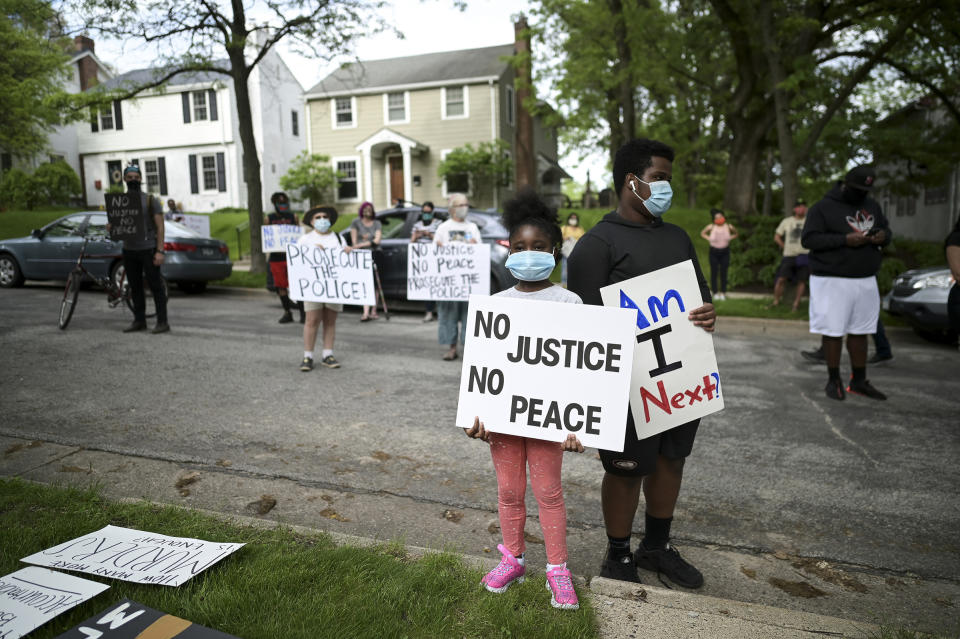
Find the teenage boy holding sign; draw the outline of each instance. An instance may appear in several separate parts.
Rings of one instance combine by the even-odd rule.
[[[579,295],[585,304],[602,305],[601,288],[692,259],[705,304],[689,313],[689,320],[711,333],[714,329],[716,316],[709,288],[700,268],[692,242],[682,228],[662,221],[661,216],[670,208],[673,150],[662,142],[636,138],[617,150],[614,165],[614,184],[619,197],[617,210],[608,214],[579,241],[569,259],[569,290]],[[697,588],[703,585],[703,577],[699,570],[684,560],[669,542],[671,524],[680,489],[685,459],[690,454],[699,424],[699,418],[642,440],[637,440],[632,411],[628,411],[624,452],[599,451],[605,471],[601,493],[602,506],[609,547],[599,575],[638,583],[637,565],[661,573],[682,587]],[[630,536],[642,489],[646,501],[645,534],[635,554],[630,553]]]

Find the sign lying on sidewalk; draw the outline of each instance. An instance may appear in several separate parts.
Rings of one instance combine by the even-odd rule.
[[[468,301],[471,294],[490,295],[490,245],[481,243],[475,244],[455,242],[442,246],[430,243],[410,243],[408,249],[407,284],[407,300]]]
[[[476,416],[490,431],[553,441],[562,441],[574,433],[583,445],[618,451],[623,451],[631,370],[634,353],[634,314],[619,309],[502,297],[471,296],[470,300],[456,425],[465,428],[472,426]]]
[[[25,635],[62,613],[108,589],[108,585],[38,567],[28,567],[0,578],[0,639],[16,639]]]
[[[286,252],[287,244],[295,244],[299,240],[303,233],[302,227],[296,225],[278,224],[266,224],[261,227],[261,239],[262,249],[263,253]]]
[[[702,298],[692,261],[687,261],[599,289],[605,306],[632,309],[635,322],[636,339],[630,399],[638,439],[642,439],[723,409],[724,405],[712,335],[691,322],[688,317],[689,312],[702,305]]]
[[[225,543],[174,537],[109,525],[102,529],[24,558],[24,562],[48,567],[81,572],[138,583],[178,586],[242,547],[243,543]]]
[[[296,243],[287,245],[287,262],[289,285],[289,296],[292,300],[354,305],[377,305],[373,280],[373,259],[371,250],[355,250],[348,252],[340,248],[332,248]]]
[[[114,606],[96,615],[57,637],[58,639],[238,639],[234,636],[226,634],[153,609],[128,599],[124,599]]]

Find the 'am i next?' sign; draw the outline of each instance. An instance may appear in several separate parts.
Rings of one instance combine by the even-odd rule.
[[[619,309],[502,297],[470,296],[456,426],[467,428],[472,426],[476,415],[489,431],[552,441],[562,441],[574,433],[584,446],[619,451],[623,449],[631,371],[634,353],[634,313]]]
[[[604,306],[630,309],[633,313],[635,341],[630,399],[638,439],[642,439],[723,409],[724,405],[712,336],[689,320],[688,313],[703,304],[701,293],[692,261],[683,262],[600,289]]]

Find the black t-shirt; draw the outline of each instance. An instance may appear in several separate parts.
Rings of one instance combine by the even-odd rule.
[[[282,213],[276,212],[272,213],[267,216],[267,220],[269,225],[278,224],[298,226],[298,223],[296,217],[292,212],[287,211]],[[286,254],[282,252],[269,253],[269,262],[286,262]]]

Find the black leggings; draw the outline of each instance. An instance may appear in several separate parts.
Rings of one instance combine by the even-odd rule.
[[[712,247],[709,250],[709,260],[711,271],[711,284],[714,295],[719,291],[725,293],[727,288],[727,277],[730,261],[730,248],[719,249]],[[717,288],[718,273],[720,278],[721,288]]]
[[[955,283],[949,291],[947,304],[948,316],[951,330],[960,335],[960,283]]]
[[[134,307],[135,321],[145,322],[145,312],[146,306],[144,284],[144,275],[154,297],[157,323],[167,323],[167,301],[161,278],[160,267],[154,265],[153,260],[155,253],[155,249],[144,249],[142,250],[123,250],[123,261]]]

